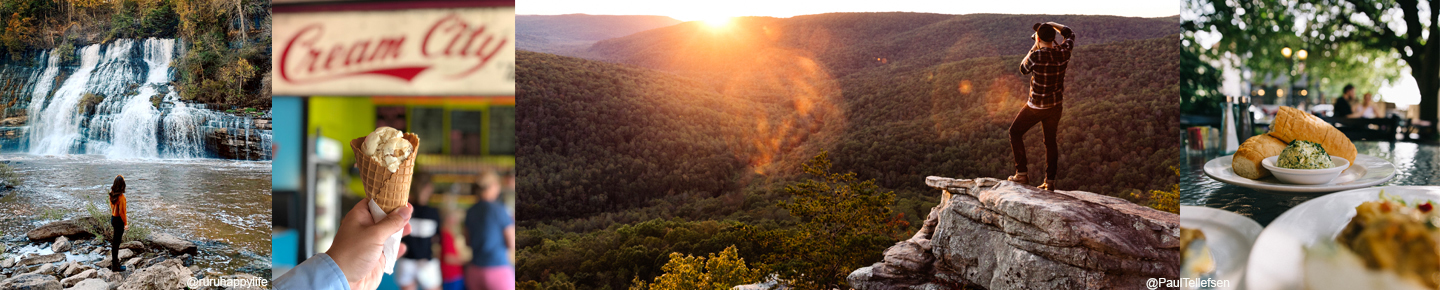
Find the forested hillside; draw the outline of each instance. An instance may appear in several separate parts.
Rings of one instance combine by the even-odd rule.
[[[601,15],[568,14],[564,15],[516,15],[516,25],[517,49],[571,56],[577,56],[597,41],[623,36],[643,31],[677,24],[681,21],[665,16],[625,15]]]
[[[1080,15],[1019,15],[985,14],[953,15],[897,12],[877,13],[835,13],[797,16],[789,18],[755,17],[738,17],[727,27],[715,29],[698,22],[690,22],[598,42],[587,51],[596,59],[670,71],[704,71],[727,70],[751,62],[757,51],[773,49],[802,51],[821,65],[832,75],[839,77],[865,69],[896,65],[913,69],[928,67],[939,63],[974,58],[1024,53],[1033,43],[1028,37],[1033,23],[1055,21],[1075,28],[1079,45],[1099,44],[1117,41],[1155,38],[1180,33],[1177,17],[1150,18]]]
[[[751,17],[734,20],[728,28],[686,23],[599,42],[591,50],[600,61],[524,51],[517,55],[517,97],[527,105],[517,107],[519,184],[519,279],[523,288],[562,287],[623,289],[656,279],[673,252],[700,256],[733,247],[752,267],[808,283],[803,289],[832,287],[834,273],[792,263],[793,257],[829,251],[795,241],[807,239],[802,225],[813,220],[790,207],[801,197],[791,187],[816,177],[802,166],[824,151],[833,174],[853,172],[858,180],[873,180],[876,191],[893,192],[893,202],[867,205],[884,208],[893,220],[883,223],[883,231],[912,232],[939,197],[922,183],[926,175],[968,178],[1006,176],[1014,172],[1007,128],[1027,97],[1028,77],[1017,71],[1030,23],[1052,19],[1075,27],[1080,40],[1069,68],[1064,119],[1061,124],[1061,189],[1092,191],[1175,212],[1178,110],[1178,29],[1174,18],[1146,19],[1102,16],[947,15],[904,13],[842,13],[777,19]],[[896,237],[874,234],[829,248],[872,263]],[[1027,136],[1031,172],[1044,172],[1044,150],[1038,125]],[[1005,22],[1024,23],[1014,32]],[[855,57],[886,52],[885,57]]]

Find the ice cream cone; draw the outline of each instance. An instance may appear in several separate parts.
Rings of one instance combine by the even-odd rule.
[[[351,145],[367,196],[373,199],[387,214],[407,204],[415,160],[418,155],[419,143],[419,137],[412,133],[408,133],[403,136],[412,146],[411,154],[400,164],[398,169],[392,173],[385,166],[361,151],[366,137],[362,137],[352,140]]]

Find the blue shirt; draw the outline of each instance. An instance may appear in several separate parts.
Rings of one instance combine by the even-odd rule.
[[[470,264],[481,267],[510,266],[509,251],[504,235],[505,228],[513,225],[513,219],[499,202],[481,202],[477,203],[467,210],[464,225],[468,232],[467,241],[473,252],[473,256]]]
[[[273,281],[273,289],[307,289],[330,290],[350,290],[348,282],[342,271],[334,261],[326,253],[320,253],[293,268]]]

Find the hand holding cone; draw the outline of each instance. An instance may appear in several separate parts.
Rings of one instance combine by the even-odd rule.
[[[359,169],[366,194],[378,204],[384,212],[389,213],[405,205],[408,199],[415,160],[419,150],[411,150],[410,154],[402,161],[394,172],[390,171],[385,164],[376,161],[363,151],[366,137],[355,138],[349,143],[355,155],[356,165]],[[402,137],[411,144],[411,148],[419,149],[419,137],[412,133],[407,133]]]

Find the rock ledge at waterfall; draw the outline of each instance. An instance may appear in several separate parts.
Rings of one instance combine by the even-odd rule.
[[[993,178],[957,179],[931,176],[926,179],[927,186],[943,190],[945,196],[940,204],[933,208],[922,228],[912,238],[898,243],[885,251],[884,260],[852,272],[847,279],[855,289],[949,289],[972,286],[994,289],[1146,289],[1146,279],[1161,277],[1174,278],[1180,275],[1179,216],[1134,204],[1121,199],[1083,191],[1049,191]]]

